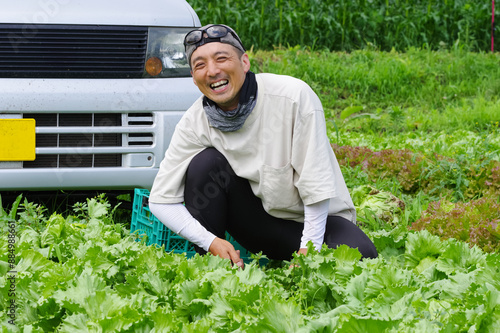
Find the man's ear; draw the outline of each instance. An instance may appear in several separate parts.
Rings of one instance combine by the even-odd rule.
[[[247,73],[250,69],[250,62],[249,57],[247,53],[244,53],[242,56],[241,60],[243,64],[244,72]]]
[[[198,86],[196,80],[194,78],[192,70],[191,72],[191,76],[195,85]]]

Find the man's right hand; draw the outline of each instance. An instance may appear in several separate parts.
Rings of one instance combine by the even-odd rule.
[[[216,237],[209,247],[209,252],[214,255],[217,255],[221,257],[226,259],[230,259],[232,263],[241,268],[244,268],[244,264],[243,259],[240,258],[240,251],[235,249],[233,245],[229,242],[223,239]]]

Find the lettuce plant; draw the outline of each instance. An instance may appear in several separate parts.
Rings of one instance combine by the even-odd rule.
[[[471,246],[476,245],[485,251],[490,252],[494,252],[500,250],[500,203],[496,198],[489,198],[483,198],[464,203],[462,202],[453,203],[444,199],[439,201],[430,203],[428,208],[422,214],[421,218],[415,222],[410,226],[410,230],[427,230],[433,234],[439,236],[442,240],[452,238],[469,243]]]

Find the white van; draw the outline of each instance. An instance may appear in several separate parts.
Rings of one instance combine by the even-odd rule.
[[[26,0],[20,1],[0,0],[0,191],[75,189],[117,189],[150,188],[170,140],[174,128],[183,113],[201,94],[192,81],[183,46],[183,37],[188,31],[200,26],[200,20],[185,0]]]

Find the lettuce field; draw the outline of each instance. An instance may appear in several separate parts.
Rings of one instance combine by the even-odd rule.
[[[164,249],[145,245],[144,239],[130,233],[127,225],[115,221],[115,211],[103,196],[89,198],[66,213],[49,213],[46,208],[19,197],[12,206],[0,208],[0,290],[1,332],[375,332],[500,332],[500,58],[498,54],[472,53],[457,49],[436,51],[412,49],[405,53],[364,50],[350,53],[314,52],[305,47],[249,52],[254,72],[271,72],[295,76],[309,83],[323,101],[330,139],[358,211],[358,222],[374,242],[379,252],[379,258],[360,260],[359,251],[344,246],[296,257],[290,262],[265,261],[259,253],[242,270],[234,268],[227,260],[209,255],[186,259],[184,255],[166,253]]]
[[[324,248],[321,252],[295,258],[296,267],[271,262],[261,268],[257,257],[242,270],[231,267],[228,261],[210,255],[188,259],[180,254],[166,254],[164,250],[136,242],[123,225],[113,223],[108,204],[99,197],[79,206],[74,215],[65,217],[55,214],[47,218],[40,214],[39,209],[27,203],[8,212],[0,212],[3,227],[13,222],[17,225],[15,274],[8,274],[8,242],[2,239],[1,283],[2,293],[2,332],[322,332],[496,332],[500,324],[500,281],[499,277],[500,257],[497,253],[488,253],[452,238],[443,241],[428,231],[409,232],[401,228],[372,232],[381,255],[378,259],[362,260],[357,250],[342,246],[333,250]],[[15,300],[16,312],[9,311],[10,298]],[[15,325],[9,324],[9,314],[15,313]],[[11,277],[15,277],[15,287],[11,288]],[[9,290],[16,294],[8,298]]]

